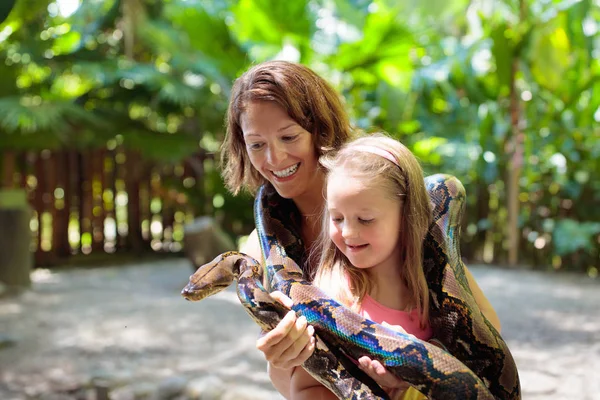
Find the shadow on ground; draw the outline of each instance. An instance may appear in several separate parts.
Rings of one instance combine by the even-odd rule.
[[[187,302],[178,294],[192,271],[188,260],[177,259],[143,263],[132,266],[64,270],[54,273],[41,269],[33,273],[33,289],[17,297],[0,299],[0,398],[8,400],[43,399],[86,399],[109,392],[112,400],[181,398],[224,399],[281,399],[272,388],[266,374],[264,357],[255,348],[258,329],[241,307],[232,289],[198,303]],[[520,371],[524,399],[596,399],[600,390],[598,375],[594,375],[600,366],[600,318],[597,309],[600,299],[599,284],[579,276],[555,275],[473,266],[471,270],[499,313],[503,326],[503,334],[514,355]]]

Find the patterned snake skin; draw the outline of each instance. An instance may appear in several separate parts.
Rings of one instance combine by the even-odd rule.
[[[288,311],[267,294],[278,289],[294,300],[293,310],[299,315],[304,315],[315,328],[317,339],[317,349],[303,367],[341,399],[388,399],[386,395],[377,384],[355,366],[353,361],[366,354],[377,359],[392,373],[408,382],[431,399],[520,399],[520,387],[516,366],[504,341],[479,310],[469,289],[459,251],[459,224],[464,208],[465,193],[462,184],[455,177],[439,174],[425,179],[434,209],[434,221],[424,242],[424,267],[431,295],[430,320],[435,336],[446,346],[450,354],[430,344],[372,322],[345,308],[305,280],[301,269],[293,260],[305,262],[303,246],[299,233],[300,219],[292,201],[280,198],[270,186],[260,188],[255,205],[256,224],[265,260],[264,268],[253,258],[237,252],[224,253],[197,270],[181,293],[189,300],[199,300],[224,289],[237,279],[238,295],[247,312],[265,330],[272,329]]]

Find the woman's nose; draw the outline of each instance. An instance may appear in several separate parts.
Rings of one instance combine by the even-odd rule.
[[[274,144],[273,146],[269,146],[267,150],[267,160],[271,165],[276,166],[280,163],[285,159],[286,155],[285,151],[284,151]]]

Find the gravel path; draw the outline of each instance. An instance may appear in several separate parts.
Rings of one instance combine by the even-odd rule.
[[[235,293],[230,290],[198,303],[185,302],[178,294],[192,272],[187,260],[180,259],[127,266],[63,271],[55,273],[40,269],[33,273],[33,289],[18,297],[0,299],[0,400],[31,400],[101,399],[108,390],[112,400],[147,399],[281,399],[272,388],[265,371],[264,359],[254,346],[258,330],[239,304]],[[555,275],[472,266],[471,270],[499,313],[503,326],[503,333],[518,364],[523,390],[523,400],[559,399],[600,400],[600,283],[575,275]]]

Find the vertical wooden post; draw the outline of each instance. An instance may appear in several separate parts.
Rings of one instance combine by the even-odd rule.
[[[91,171],[91,155],[89,150],[82,150],[79,156],[79,162],[80,172],[79,176],[80,200],[80,230],[82,243],[81,244],[81,249],[84,254],[89,254],[91,251],[91,243],[87,243],[84,245],[83,240],[84,236],[91,238],[93,234],[92,229],[92,213],[93,203]]]
[[[140,175],[140,156],[135,152],[130,150],[126,152],[126,160],[125,164],[127,167],[125,171],[125,176],[126,188],[128,199],[127,207],[128,215],[128,223],[127,248],[132,250],[137,253],[141,253],[143,249],[143,241],[141,231],[140,208],[140,187],[139,183]]]
[[[55,194],[57,186],[57,180],[56,161],[57,155],[55,151],[46,150],[42,153],[44,160],[44,177],[43,181],[44,193],[44,201],[46,209],[49,213],[51,218],[50,235],[49,234],[50,244],[50,248],[48,252],[48,257],[50,264],[54,265],[58,263],[58,256],[55,239],[57,231],[57,214]]]
[[[112,193],[112,199],[110,203],[103,202],[103,206],[105,211],[105,218],[114,220],[115,228],[111,233],[115,235],[114,244],[114,251],[118,250],[120,246],[116,213],[116,202],[115,204],[117,193],[116,183],[117,177],[117,166],[115,160],[115,149],[110,149],[106,151],[104,160],[106,165],[104,173],[104,181],[103,186],[106,190],[110,190]]]
[[[2,188],[10,189],[14,187],[14,180],[16,160],[16,156],[14,152],[10,150],[4,150],[2,156],[2,179],[0,184]]]
[[[96,149],[92,151],[91,158],[91,172],[90,177],[92,184],[92,250],[95,252],[104,252],[104,220],[105,216],[103,196],[105,182],[104,175],[104,149]]]
[[[35,239],[36,246],[35,257],[35,266],[46,266],[46,256],[42,249],[41,243],[42,223],[42,214],[44,213],[45,209],[43,198],[44,192],[42,184],[44,173],[44,167],[43,160],[40,153],[35,154],[34,169],[34,175],[37,179],[37,183],[33,191],[33,204],[36,214],[37,226],[38,226]]]
[[[71,203],[71,187],[68,174],[69,168],[69,154],[65,151],[55,152],[54,159],[54,168],[56,172],[56,193],[58,196],[55,201],[56,213],[56,218],[54,222],[53,247],[55,250],[57,257],[64,259],[69,257],[71,253],[68,237],[68,232]]]

